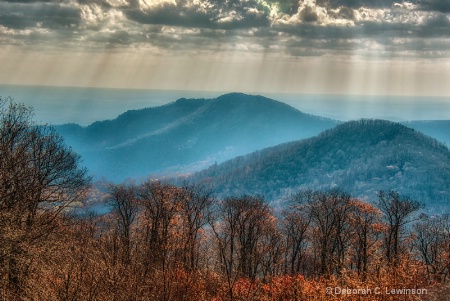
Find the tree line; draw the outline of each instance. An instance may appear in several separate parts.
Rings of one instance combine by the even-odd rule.
[[[93,213],[75,214],[70,205],[85,200],[91,181],[86,170],[80,167],[80,157],[64,144],[62,138],[49,128],[36,126],[31,120],[32,111],[21,105],[3,100],[0,107],[0,299],[9,300],[330,300],[360,300],[360,296],[328,296],[325,288],[338,286],[356,288],[370,286],[400,288],[424,288],[436,283],[447,283],[450,265],[450,219],[448,215],[436,216],[419,215],[421,203],[393,191],[379,192],[377,204],[371,204],[338,190],[321,191],[305,190],[292,195],[290,206],[284,210],[274,209],[262,197],[249,195],[216,199],[212,192],[201,186],[187,183],[177,186],[157,181],[148,180],[141,184],[109,185],[107,198],[111,211],[103,216]],[[366,296],[365,300],[415,300],[416,296]]]

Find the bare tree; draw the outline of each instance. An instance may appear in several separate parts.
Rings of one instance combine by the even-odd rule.
[[[381,190],[378,195],[378,208],[380,209],[387,224],[387,230],[384,238],[386,259],[390,263],[397,264],[401,250],[402,235],[406,225],[417,219],[412,217],[413,213],[422,208],[422,205],[418,202],[406,196],[400,196],[398,192],[394,191],[385,192]]]
[[[176,235],[180,226],[179,223],[178,214],[182,197],[181,189],[173,186],[156,181],[148,180],[139,187],[139,199],[144,211],[142,230],[144,237],[144,249],[145,255],[144,264],[148,267],[145,275],[149,273],[156,277],[161,276],[162,286],[158,296],[159,300],[168,300],[173,283],[168,278],[168,271],[176,265],[179,260],[173,256],[174,250],[178,248],[178,235]]]
[[[133,186],[119,185],[112,185],[110,188],[110,198],[109,202],[117,219],[117,228],[121,242],[122,248],[122,259],[125,265],[130,263],[131,239],[131,229],[136,217],[138,210],[135,193],[135,189]]]
[[[363,281],[367,279],[370,263],[369,261],[373,254],[372,249],[379,241],[381,234],[380,228],[376,226],[381,222],[381,212],[371,204],[356,199],[352,201],[354,208],[350,217],[350,222],[353,228],[354,235],[353,240],[353,247],[355,255],[356,266],[357,272]]]
[[[185,267],[189,270],[196,270],[199,264],[200,232],[210,219],[211,215],[211,208],[214,201],[211,191],[207,190],[203,187],[196,185],[189,185],[185,183],[182,188],[182,196],[180,199],[180,213],[183,222],[184,242],[184,246],[181,253]]]
[[[344,265],[346,251],[348,247],[349,240],[348,236],[352,234],[349,223],[349,218],[352,207],[350,195],[338,190],[333,190],[324,192],[320,191],[311,191],[309,190],[300,192],[294,196],[295,202],[301,206],[304,215],[311,219],[312,235],[314,238],[313,244],[317,246],[319,258],[319,272],[323,275],[328,275],[334,272],[340,273]]]
[[[302,266],[306,249],[308,245],[308,233],[311,220],[311,215],[306,215],[301,206],[297,205],[298,206],[293,206],[288,210],[283,212],[283,219],[281,223],[282,232],[284,235],[286,240],[285,273],[293,274],[297,274],[302,272],[305,273],[305,269],[302,270]]]
[[[447,214],[440,216],[424,216],[423,220],[413,226],[416,237],[415,246],[427,268],[427,272],[430,280],[438,279],[442,282],[445,283],[449,273],[450,273],[450,216]]]
[[[247,277],[252,280],[259,276],[263,276],[264,266],[264,259],[268,254],[267,243],[271,240],[265,240],[275,224],[271,208],[259,197],[244,196],[239,198],[232,197],[224,199],[219,205],[219,215],[217,221],[211,224],[217,244],[222,270],[226,277],[230,299],[233,300],[233,288],[236,282],[239,277]]]
[[[21,104],[16,104],[9,100],[0,100],[0,224],[1,228],[0,248],[5,251],[0,261],[1,269],[5,271],[8,276],[8,286],[19,294],[24,286],[27,274],[38,249],[46,242],[57,225],[56,220],[60,213],[72,203],[84,199],[90,180],[85,169],[79,167],[80,157],[64,144],[63,139],[52,128],[45,126],[38,126],[32,122],[32,110]]]

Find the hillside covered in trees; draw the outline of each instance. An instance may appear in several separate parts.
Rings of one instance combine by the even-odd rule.
[[[394,190],[378,191],[373,205],[340,190],[301,190],[290,196],[290,206],[281,211],[275,209],[261,196],[247,195],[219,198],[204,186],[187,183],[177,186],[150,180],[137,184],[109,184],[105,197],[111,210],[102,216],[91,212],[76,214],[72,207],[87,197],[90,181],[87,170],[80,167],[80,157],[69,148],[55,131],[32,123],[32,109],[0,99],[0,299],[5,300],[180,300],[194,301],[295,300],[314,301],[337,300],[442,301],[448,296],[450,219],[446,214],[433,216],[419,215],[421,203]],[[349,124],[314,138],[331,137]],[[419,135],[426,145],[432,139]],[[394,132],[386,131],[386,137],[395,137]],[[376,121],[372,124],[386,126],[385,122]],[[412,131],[401,126],[397,131]]]
[[[338,122],[303,113],[283,103],[260,96],[254,96],[237,93],[231,93],[212,99],[181,99],[167,105],[139,110],[129,111],[112,120],[96,122],[84,128],[73,124],[59,126],[55,128],[77,152],[82,155],[85,164],[93,175],[120,182],[127,178],[135,178],[146,177],[153,173],[184,173],[203,169],[216,162],[221,162],[260,149],[281,143],[313,136],[328,128],[335,126]]]
[[[371,200],[375,198],[377,191],[395,189],[427,204],[429,210],[435,211],[439,208],[448,208],[450,198],[450,153],[448,148],[436,140],[403,125],[381,120],[361,120],[344,123],[324,132],[314,138],[282,144],[233,159],[222,164],[214,165],[207,169],[194,175],[192,179],[210,186],[221,196],[228,196],[244,194],[259,194],[272,201],[277,200],[299,189],[324,189],[339,188],[361,198]]]

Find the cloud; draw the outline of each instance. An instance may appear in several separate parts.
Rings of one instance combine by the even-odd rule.
[[[330,15],[337,19],[340,18],[351,20],[354,20],[355,18],[355,14],[353,9],[346,7],[339,7],[339,9],[337,12],[333,12],[333,10]]]
[[[450,13],[450,2],[447,0],[420,0],[418,1],[420,8],[427,10],[430,10],[437,11],[445,13]]]
[[[56,2],[53,0],[3,0],[3,2],[18,3],[33,3],[42,2],[46,3],[51,2]]]
[[[361,53],[382,50],[393,55],[404,55],[405,51],[420,56],[431,51],[434,46],[444,55],[448,52],[443,45],[450,47],[448,40],[450,34],[449,1],[431,0],[393,1],[389,0],[242,0],[88,0],[42,1],[9,1],[0,1],[0,44],[47,44],[52,41],[60,47],[99,49],[127,47],[165,51],[219,52],[223,51],[280,53],[295,56],[314,56],[333,53],[349,55],[353,52]],[[442,43],[426,43],[426,39],[443,39]]]
[[[317,0],[317,4],[321,6],[335,8],[343,7],[354,8],[368,7],[369,8],[387,8],[392,7],[394,3],[398,2],[399,1],[389,0]]]
[[[305,6],[299,13],[301,21],[309,23],[310,22],[314,22],[318,21],[319,18],[317,13],[315,9],[314,8],[309,6]]]
[[[257,9],[257,2],[250,0],[248,6],[237,5],[236,3],[232,4],[224,4],[217,2],[196,2],[182,1],[175,3],[166,1],[162,2],[158,5],[148,6],[144,8],[131,6],[132,7],[123,11],[129,19],[142,24],[153,24],[186,27],[223,29],[233,29],[270,26],[270,22],[268,15]]]
[[[79,9],[78,8],[56,3],[43,2],[21,3],[16,2],[14,3],[0,2],[0,24],[6,27],[14,29],[35,28],[46,28],[53,29],[66,28],[72,26],[79,26],[81,17]]]

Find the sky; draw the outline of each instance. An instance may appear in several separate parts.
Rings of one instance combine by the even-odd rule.
[[[377,95],[450,96],[450,0],[420,0],[402,1],[380,0],[132,0],[8,0],[0,2],[0,84],[174,90],[209,91],[235,91],[246,92]]]

